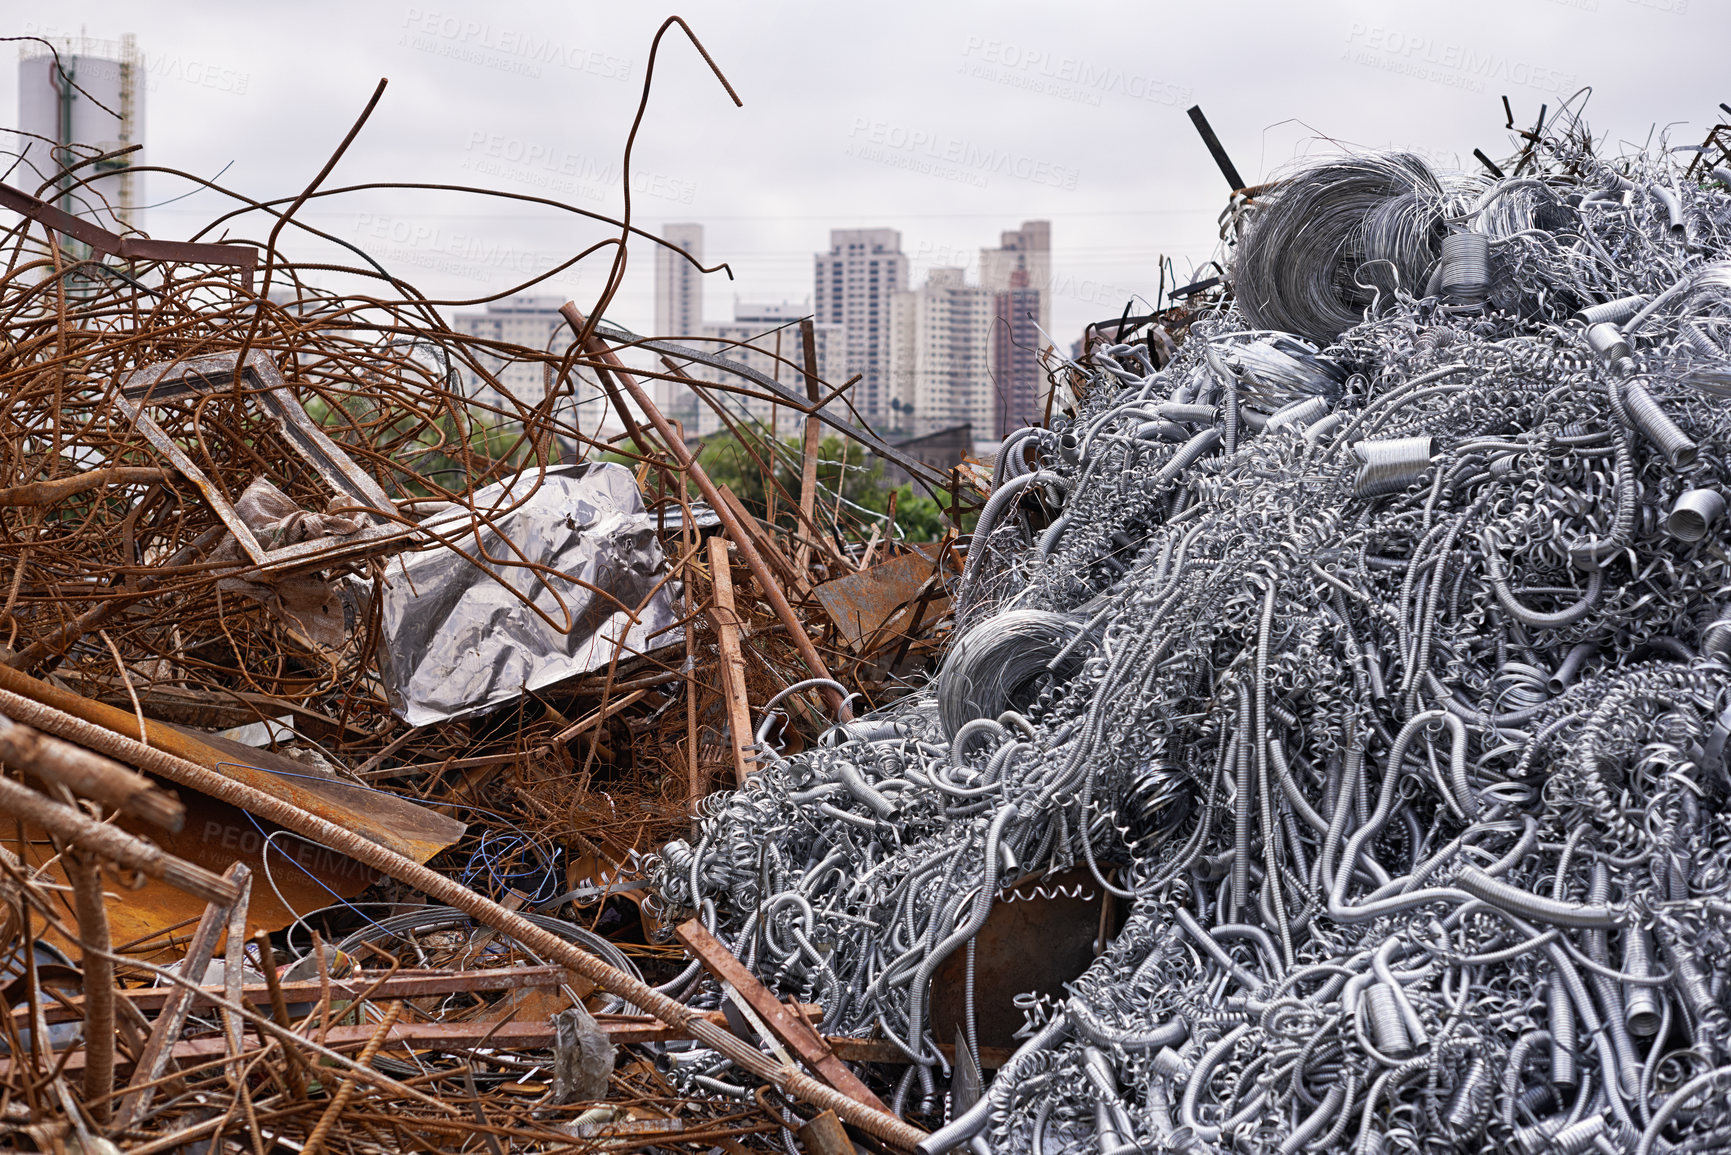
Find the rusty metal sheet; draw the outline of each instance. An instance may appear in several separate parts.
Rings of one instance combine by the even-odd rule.
[[[146,744],[265,792],[344,827],[380,845],[422,863],[457,841],[467,827],[438,811],[372,788],[317,775],[301,762],[207,734],[197,733],[145,718]],[[0,663],[0,687],[132,739],[138,739],[140,722],[133,714],[35,679]],[[191,792],[181,788],[182,799],[191,804]],[[204,865],[203,860],[189,854],[182,856]],[[189,814],[187,830],[195,825]],[[230,857],[217,870],[225,869]]]
[[[362,863],[256,820],[237,807],[180,787],[177,792],[187,811],[185,827],[172,836],[148,825],[121,819],[116,826],[151,840],[170,853],[219,874],[238,860],[253,870],[255,880],[248,907],[248,931],[279,930],[301,914],[330,905],[338,896],[349,899],[380,878]],[[104,887],[116,896],[107,903],[112,938],[118,949],[155,961],[180,957],[181,947],[206,904],[161,881],[147,880],[138,889],[128,890],[113,874],[105,873]],[[18,844],[15,827],[3,832],[3,843],[33,867],[41,867],[55,855],[45,833],[25,825],[23,845]],[[77,944],[48,935],[76,958]],[[46,872],[54,882],[66,882],[56,865]],[[264,844],[274,834],[267,857]],[[65,921],[76,926],[69,909]]]
[[[1095,943],[1101,929],[1103,894],[1086,867],[1047,879],[1035,878],[1003,891],[976,937],[976,1015],[980,1048],[1016,1048],[1015,1034],[1024,1024],[1023,1013],[1012,1004],[1016,995],[1032,991],[1062,1000],[1065,984],[1082,974],[1095,958]],[[933,978],[931,996],[933,1034],[940,1039],[953,1038],[962,1021],[966,952],[958,949],[940,965]]]
[[[937,573],[938,562],[915,550],[857,573],[819,584],[814,594],[845,640],[857,651],[911,605],[927,582]],[[925,620],[934,620],[946,611],[947,599],[940,594],[925,610]]]

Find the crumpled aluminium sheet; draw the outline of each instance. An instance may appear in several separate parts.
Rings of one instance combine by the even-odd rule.
[[[606,665],[622,636],[628,653],[660,647],[683,642],[680,629],[665,629],[678,619],[665,587],[650,594],[665,572],[665,558],[631,472],[616,464],[591,464],[548,471],[537,486],[534,474],[474,494],[476,511],[507,510],[472,526],[467,509],[438,514],[421,525],[434,536],[453,541],[473,557],[490,559],[484,569],[446,545],[390,559],[382,587],[382,668],[395,712],[413,726],[477,713],[558,681]],[[560,632],[523,604],[515,588],[556,623],[570,623],[569,632]],[[522,562],[548,567],[558,573],[539,572]],[[629,612],[643,606],[634,623]]]

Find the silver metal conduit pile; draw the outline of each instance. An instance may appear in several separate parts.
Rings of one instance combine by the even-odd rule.
[[[1006,882],[1081,866],[1130,906],[1126,925],[1062,1001],[1028,1001],[1029,1037],[976,1104],[927,1141],[929,1151],[1340,1151],[1683,1152],[1731,1148],[1731,581],[1724,499],[1731,470],[1731,171],[1684,172],[1688,152],[1599,159],[1579,133],[1542,142],[1534,177],[1438,175],[1413,156],[1348,156],[1295,173],[1254,206],[1236,243],[1231,301],[1196,323],[1169,363],[1156,342],[1097,349],[1077,368],[1074,418],[1006,440],[960,587],[958,637],[933,685],[884,713],[832,729],[821,748],[783,759],[764,744],[762,769],[742,791],[714,800],[695,843],[667,846],[655,877],[662,903],[701,915],[774,989],[824,1004],[823,1031],[890,1039],[909,1059],[892,1106],[932,1111],[949,1073],[930,1030],[931,978],[946,958],[967,950]],[[705,1051],[679,1057],[675,1077],[728,1084],[724,1061]]]

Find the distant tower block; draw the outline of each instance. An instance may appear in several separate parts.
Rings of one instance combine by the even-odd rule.
[[[24,160],[8,180],[68,211],[111,228],[142,228],[143,177],[135,168],[143,163],[142,150],[92,164],[78,162],[143,142],[144,110],[143,68],[132,33],[115,42],[73,37],[52,40],[52,48],[38,41],[24,42],[20,58],[19,150]]]

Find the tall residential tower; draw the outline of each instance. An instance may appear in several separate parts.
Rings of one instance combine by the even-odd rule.
[[[989,425],[975,425],[975,437],[1000,439],[1013,430],[1040,421],[1048,384],[1038,358],[1051,330],[1051,230],[1049,221],[1024,221],[1020,229],[1002,231],[1000,248],[981,250],[981,287],[993,296],[993,317],[989,356],[993,398],[993,420]]]
[[[891,331],[891,304],[894,294],[907,288],[908,262],[901,250],[900,232],[890,229],[831,230],[829,253],[815,256],[815,301],[817,323],[842,326],[846,335],[839,363],[839,383],[858,373],[861,379],[851,392],[852,404],[872,427],[888,429],[905,425],[895,407],[890,387]]]
[[[993,321],[994,296],[981,286],[967,284],[962,268],[931,268],[924,286],[894,295],[894,344],[891,375],[896,412],[904,418],[897,429],[920,437],[966,424],[973,439],[990,438],[994,427],[994,400],[988,362]]]
[[[654,336],[675,339],[697,334],[703,321],[702,274],[697,266],[703,262],[704,242],[703,225],[695,223],[671,223],[663,226],[661,234],[663,239],[690,256],[690,261],[663,245],[656,245]]]

